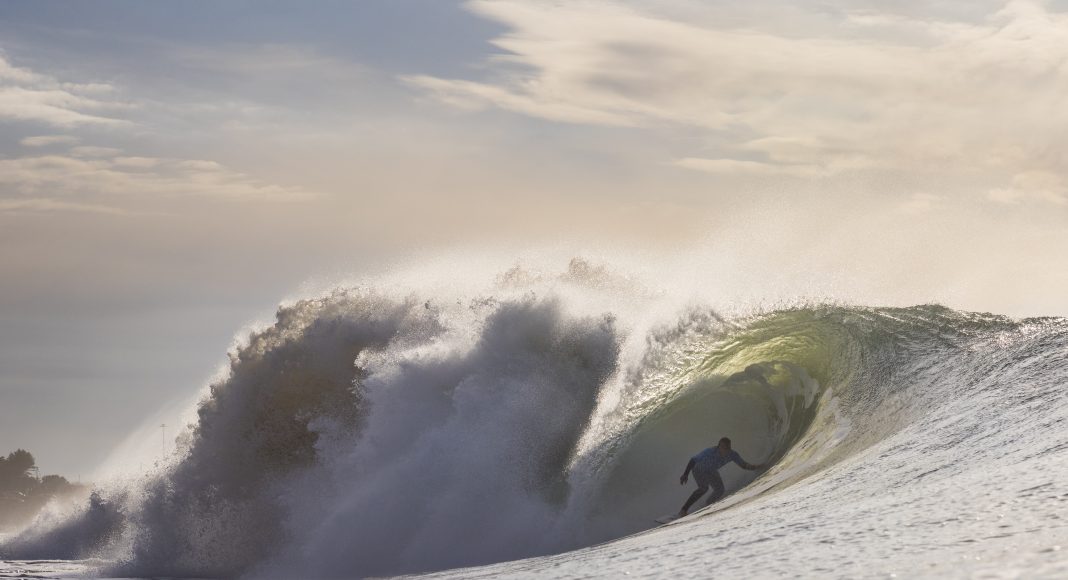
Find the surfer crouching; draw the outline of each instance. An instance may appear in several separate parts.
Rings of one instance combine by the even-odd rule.
[[[697,454],[690,459],[683,474],[680,478],[680,485],[686,485],[691,470],[698,487],[681,508],[678,517],[687,515],[689,508],[712,487],[712,494],[705,505],[709,505],[722,498],[724,491],[724,485],[718,471],[722,467],[732,461],[745,470],[760,470],[764,465],[752,465],[743,460],[739,454],[731,449],[731,440],[724,436],[715,448],[707,448]]]

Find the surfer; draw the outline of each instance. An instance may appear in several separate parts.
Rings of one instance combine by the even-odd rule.
[[[707,448],[697,454],[690,459],[683,474],[680,478],[680,485],[686,485],[691,470],[698,487],[681,508],[678,517],[687,515],[689,508],[712,487],[712,494],[705,505],[710,505],[721,498],[724,492],[724,485],[718,471],[722,467],[732,461],[744,469],[749,470],[762,469],[764,465],[752,465],[743,460],[739,454],[731,449],[731,439],[723,437],[715,448]]]

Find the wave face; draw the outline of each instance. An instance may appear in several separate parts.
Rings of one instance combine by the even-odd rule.
[[[100,490],[89,512],[37,524],[0,548],[7,558],[106,558],[108,574],[138,576],[348,577],[422,572],[503,562],[482,570],[490,575],[565,569],[569,564],[607,573],[644,552],[665,571],[664,545],[686,546],[702,533],[672,536],[684,528],[731,521],[718,537],[749,529],[751,544],[780,541],[763,533],[818,505],[866,505],[862,492],[879,486],[863,478],[898,478],[914,490],[942,491],[1030,447],[1032,460],[1063,464],[1068,438],[1063,432],[1068,324],[1064,319],[1016,320],[931,306],[881,309],[810,304],[726,319],[709,308],[684,307],[586,262],[575,261],[560,276],[510,270],[481,292],[398,290],[382,284],[337,291],[280,308],[274,325],[253,334],[231,354],[230,376],[211,386],[171,462],[157,473]],[[730,496],[710,511],[644,535],[656,516],[676,511],[690,491],[675,483],[690,455],[728,435],[746,460],[773,464],[758,478],[731,465],[722,471]],[[779,524],[737,515],[768,504]],[[845,465],[859,471],[855,481],[826,484]],[[597,545],[567,556],[512,561]],[[871,510],[868,519],[898,512]]]

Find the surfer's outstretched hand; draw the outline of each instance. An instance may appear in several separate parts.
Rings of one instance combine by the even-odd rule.
[[[680,485],[684,485],[687,483],[688,477],[685,475],[684,475],[680,477]]]

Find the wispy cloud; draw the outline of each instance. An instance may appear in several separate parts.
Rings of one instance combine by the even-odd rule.
[[[479,81],[412,76],[403,79],[445,103],[470,109],[493,107],[560,122],[639,127],[683,126],[703,131],[717,156],[685,155],[675,165],[701,171],[737,175],[774,175],[816,178],[867,169],[927,170],[963,173],[979,170],[1019,173],[1068,171],[1068,159],[1063,157],[1063,129],[1068,123],[1068,17],[1032,0],[1012,0],[977,22],[945,22],[931,18],[871,12],[841,12],[839,26],[812,34],[787,34],[756,20],[708,26],[653,13],[634,4],[604,0],[572,4],[510,0],[478,0],[468,5],[473,11],[506,24],[511,30],[493,41],[504,52],[486,62],[487,79]]]
[[[928,193],[918,192],[912,194],[906,201],[900,204],[897,209],[903,213],[914,214],[919,214],[929,212],[938,208],[946,201],[944,196]]]
[[[265,183],[212,161],[122,156],[118,150],[99,148],[92,156],[60,155],[47,155],[0,159],[0,196],[6,197],[6,203],[25,202],[30,195],[40,203],[41,199],[60,200],[67,205],[71,196],[102,196],[210,197],[235,200],[250,199],[261,201],[298,201],[316,197],[314,193],[298,188],[289,188]],[[11,193],[19,194],[12,200]]]
[[[676,161],[674,165],[703,172],[719,174],[763,176],[786,176],[806,178],[826,177],[850,170],[874,167],[874,162],[866,158],[846,159],[829,158],[823,163],[793,163],[780,160],[768,161],[757,161],[728,158],[696,158],[688,157]]]
[[[76,157],[113,157],[122,154],[122,150],[117,148],[96,146],[78,146],[70,149],[70,154]]]
[[[44,198],[28,198],[24,199],[0,199],[0,214],[37,213],[54,213],[58,212],[69,213],[88,213],[121,216],[133,215],[127,210],[109,206],[73,202]]]
[[[104,98],[113,93],[113,87],[105,83],[76,83],[62,82],[55,78],[13,65],[4,54],[0,53],[0,120],[34,121],[61,128],[89,125],[114,125],[127,123],[127,121],[107,115],[108,111],[124,108],[128,105],[117,100]]]
[[[20,144],[25,147],[44,147],[52,145],[69,145],[76,144],[79,140],[78,138],[70,135],[42,135],[40,136],[33,136],[24,138],[20,140]]]
[[[988,197],[993,201],[1006,204],[1017,204],[1027,201],[1043,202],[1060,206],[1068,206],[1068,184],[1062,176],[1051,172],[1043,171],[1029,171],[1013,176],[1011,186],[991,189],[988,193]]]
[[[48,148],[48,153],[0,158],[0,212],[73,212],[128,215],[133,211],[127,208],[139,200],[179,197],[269,201],[291,201],[309,199],[317,195],[304,189],[270,184],[211,160],[132,155],[119,148],[85,143],[81,136],[56,134],[25,137],[19,141],[22,146],[33,149]],[[125,120],[104,116],[101,112],[128,109],[131,105],[109,98],[116,90],[104,83],[83,84],[64,82],[54,77],[14,66],[0,53],[0,122],[7,120],[33,121],[78,132],[80,126],[98,124],[133,126]],[[121,209],[113,208],[114,196],[125,196]]]

